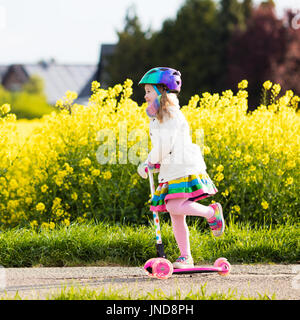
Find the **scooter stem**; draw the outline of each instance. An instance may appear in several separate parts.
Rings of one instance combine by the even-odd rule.
[[[166,254],[164,252],[164,247],[162,242],[160,226],[160,222],[158,212],[153,211],[153,216],[155,229],[156,237],[156,244],[157,256],[160,257],[166,258]],[[154,181],[153,174],[149,167],[148,168],[148,172],[150,187],[151,195],[151,199],[153,198],[155,191],[155,185]]]

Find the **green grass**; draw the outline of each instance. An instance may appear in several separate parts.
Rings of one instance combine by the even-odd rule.
[[[11,229],[0,233],[0,264],[4,267],[18,267],[49,266],[58,267],[63,266],[102,265],[113,264],[133,266],[141,266],[148,259],[156,256],[153,226],[140,226],[136,227],[124,226],[110,226],[106,224],[72,224],[68,227],[60,227],[54,230]],[[223,236],[219,239],[214,238],[209,230],[204,232],[199,230],[196,224],[191,224],[190,229],[191,248],[195,263],[211,263],[219,257],[224,256],[232,263],[295,263],[299,258],[299,226],[287,224],[283,226],[259,228],[251,228],[246,225],[229,224]],[[171,226],[167,223],[162,223],[162,234],[166,252],[170,260],[176,259],[179,254]]]
[[[134,294],[128,291],[127,292],[117,291],[112,289],[108,290],[100,289],[102,290],[97,290],[86,287],[71,287],[62,289],[61,292],[54,294],[48,296],[48,299],[55,300],[271,300],[275,299],[275,295],[270,296],[266,294],[255,296],[238,295],[236,290],[228,290],[228,292],[216,292],[208,294],[206,291],[206,284],[195,291],[192,290],[187,293],[182,293],[178,288],[174,294],[165,294],[162,289],[157,289],[144,293]]]
[[[68,227],[59,227],[53,230],[14,229],[0,232],[0,265],[7,267],[58,266],[100,265],[113,264],[135,266],[142,266],[147,259],[156,256],[153,226],[140,226],[136,227],[126,226],[110,226],[106,224],[91,224],[72,224]],[[225,233],[220,239],[215,239],[209,230],[202,232],[194,222],[190,227],[190,236],[192,253],[196,263],[212,263],[219,257],[224,256],[232,263],[296,263],[300,256],[299,247],[299,226],[287,224],[274,227],[251,227],[247,225],[228,224]],[[177,259],[179,252],[173,234],[171,226],[167,223],[161,223],[162,234],[166,252],[170,260]]]
[[[206,283],[196,290],[191,290],[184,294],[178,287],[175,292],[166,294],[162,289],[155,289],[151,291],[140,293],[135,293],[124,288],[124,290],[120,289],[116,290],[112,288],[104,289],[105,288],[97,289],[93,289],[87,286],[74,286],[62,288],[59,292],[47,294],[46,296],[46,300],[275,300],[276,298],[275,294],[261,294],[259,293],[255,296],[240,294],[238,294],[236,289],[232,290],[230,289],[226,292],[217,292],[207,293]],[[0,300],[21,300],[23,299],[18,292],[13,296],[8,295],[0,297]]]

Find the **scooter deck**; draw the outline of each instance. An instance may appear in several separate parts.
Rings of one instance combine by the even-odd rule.
[[[176,269],[173,270],[173,275],[174,273],[179,274],[187,274],[198,273],[221,272],[222,270],[222,268],[218,267],[196,267],[192,268]]]

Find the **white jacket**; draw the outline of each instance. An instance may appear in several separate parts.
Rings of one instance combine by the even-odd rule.
[[[168,108],[174,117],[167,119],[165,119],[161,124],[157,118],[152,118],[150,121],[150,136],[153,148],[148,155],[147,161],[153,164],[160,163],[160,172],[158,177],[159,183],[165,182],[188,175],[194,174],[205,173],[206,171],[206,165],[203,158],[200,147],[192,142],[190,135],[189,126],[185,118],[180,109],[179,105]]]

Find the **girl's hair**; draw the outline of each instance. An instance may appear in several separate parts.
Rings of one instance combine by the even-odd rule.
[[[169,107],[175,105],[173,104],[178,104],[177,94],[176,94],[175,99],[170,98],[170,97],[167,92],[168,88],[165,85],[161,84],[157,84],[157,87],[158,89],[161,93],[160,106],[157,112],[156,116],[160,123],[162,123],[165,117],[166,118],[171,118],[173,117]],[[172,96],[175,95],[175,93],[172,93]]]

